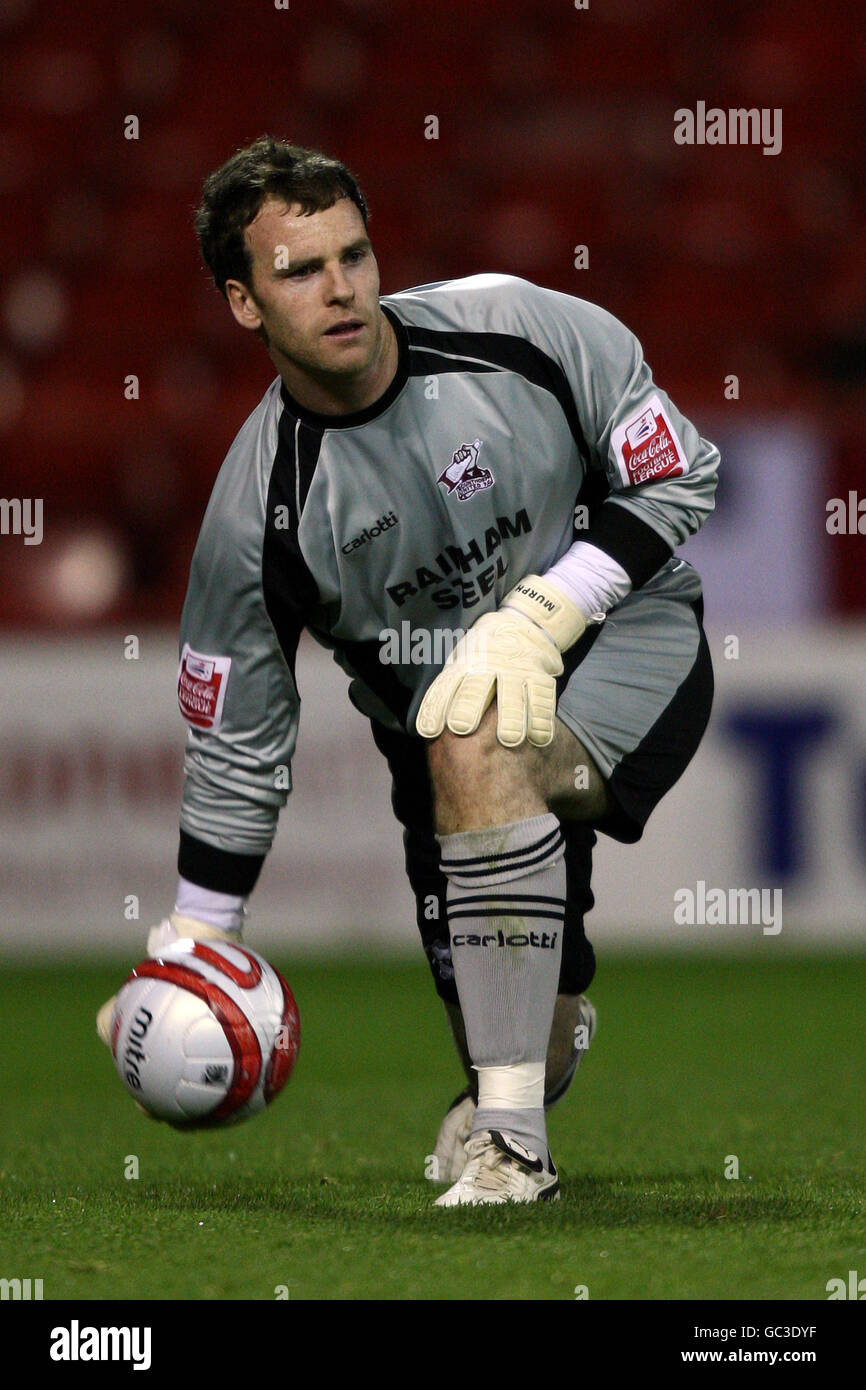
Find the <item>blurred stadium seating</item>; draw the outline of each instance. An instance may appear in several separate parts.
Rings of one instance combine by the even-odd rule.
[[[671,0],[608,0],[587,10],[502,0],[436,4],[292,1],[290,10],[227,1],[151,0],[146,7],[70,6],[60,0],[7,0],[1,21],[0,182],[4,208],[0,234],[0,444],[4,495],[45,498],[44,545],[0,552],[0,626],[46,627],[177,620],[199,520],[224,450],[272,375],[269,362],[236,329],[200,264],[190,222],[202,177],[238,147],[266,130],[337,154],[355,170],[370,199],[383,291],[483,270],[510,271],[602,303],[636,330],[656,374],[689,414],[722,418],[724,374],[739,374],[742,396],[727,417],[779,415],[806,419],[824,443],[825,496],[866,489],[862,447],[866,304],[863,142],[864,31],[861,6],[839,0],[717,0],[691,7]],[[677,147],[672,138],[673,111],[701,99],[717,105],[784,108],[784,152]],[[825,549],[827,603],[843,613],[866,610],[855,537],[839,538]],[[590,270],[573,269],[574,245],[590,246]],[[124,118],[133,113],[141,122],[138,140],[124,139]],[[439,116],[439,140],[423,139],[427,114]],[[124,399],[124,379],[139,377],[140,400]]]

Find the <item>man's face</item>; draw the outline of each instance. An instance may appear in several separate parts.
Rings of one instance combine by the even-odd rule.
[[[359,210],[349,198],[342,198],[329,209],[304,216],[299,207],[268,197],[245,233],[253,262],[249,286],[237,281],[227,281],[226,290],[235,317],[247,328],[264,330],[269,351],[277,364],[316,376],[343,377],[364,376],[379,353],[381,329],[378,267]]]

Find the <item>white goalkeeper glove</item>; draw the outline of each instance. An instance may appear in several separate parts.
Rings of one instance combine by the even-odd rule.
[[[240,932],[226,932],[201,921],[173,912],[158,925],[151,928],[148,934],[146,950],[148,957],[155,958],[170,945],[183,938],[192,938],[196,940],[218,939],[232,943],[241,940]],[[98,1011],[96,1024],[98,1035],[107,1046],[111,1046],[111,1022],[117,995],[105,1002]]]
[[[554,583],[530,574],[509,592],[498,611],[483,615],[454,647],[443,668],[424,695],[416,720],[416,731],[428,740],[439,737],[446,727],[455,735],[473,734],[495,695],[497,702],[497,738],[505,747],[518,747],[526,740],[538,748],[548,746],[554,738],[556,703],[556,677],[563,673],[562,653],[577,641],[587,626],[583,613]]]

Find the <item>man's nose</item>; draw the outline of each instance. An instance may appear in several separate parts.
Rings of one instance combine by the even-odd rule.
[[[328,291],[330,299],[339,300],[351,299],[354,294],[353,286],[340,265],[331,267],[328,282]]]

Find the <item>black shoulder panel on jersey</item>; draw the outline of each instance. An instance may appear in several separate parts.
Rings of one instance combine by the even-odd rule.
[[[435,375],[454,371],[469,372],[510,371],[552,394],[561,406],[578,450],[588,467],[590,452],[581,426],[572,392],[565,373],[555,360],[534,344],[524,338],[511,334],[424,329],[412,324],[406,324],[410,351],[410,374],[415,375]]]
[[[186,880],[212,891],[247,897],[253,890],[265,859],[264,855],[247,855],[224,850],[201,841],[181,829],[178,856],[178,873]]]
[[[586,532],[580,538],[604,551],[620,564],[631,580],[633,589],[639,589],[669,560],[673,552],[671,547],[661,535],[625,507],[609,502],[599,509]]]
[[[294,417],[284,408],[278,426],[278,444],[271,475],[266,506],[265,531],[262,554],[262,584],[265,606],[286,660],[293,675],[298,642],[309,613],[319,599],[318,586],[303,557],[298,538],[300,519],[313,477],[322,441],[322,432]]]

